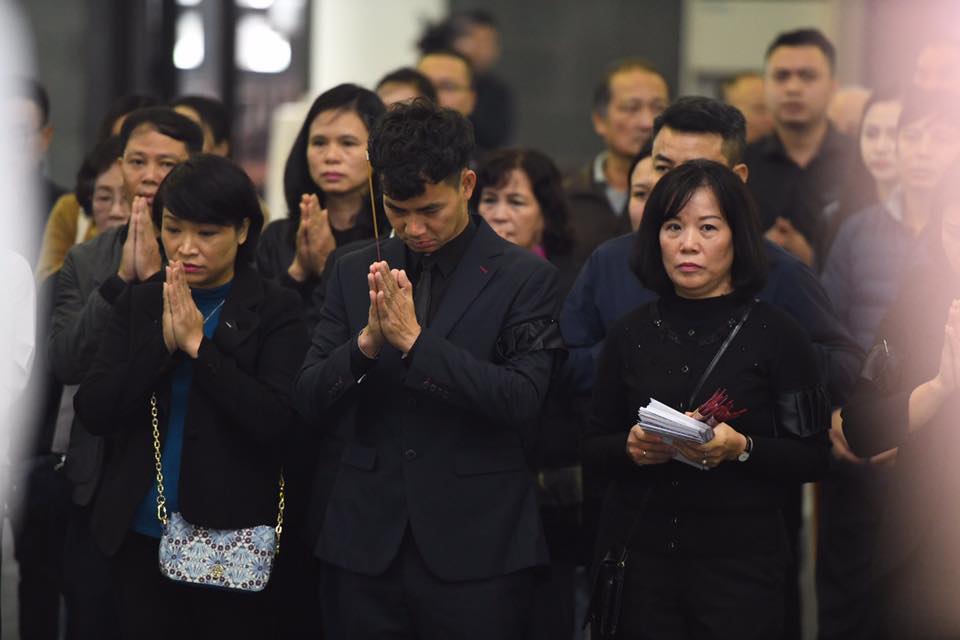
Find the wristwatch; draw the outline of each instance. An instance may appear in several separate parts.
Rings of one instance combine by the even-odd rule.
[[[744,462],[748,460],[752,452],[753,446],[753,442],[751,436],[745,436],[746,440],[746,446],[743,452],[737,458],[739,462]]]

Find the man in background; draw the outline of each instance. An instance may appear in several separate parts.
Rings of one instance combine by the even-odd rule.
[[[754,71],[747,71],[735,75],[721,84],[722,101],[740,110],[746,120],[746,140],[747,145],[773,132],[773,121],[767,106],[762,74]]]
[[[838,200],[847,167],[855,148],[852,142],[836,130],[827,117],[827,109],[837,88],[835,76],[836,53],[833,44],[817,29],[799,29],[778,35],[767,49],[764,83],[767,101],[774,123],[774,132],[748,146],[745,157],[751,178],[748,185],[759,207],[767,237],[811,266],[816,264],[825,224],[825,209]]]
[[[571,206],[571,224],[576,243],[575,258],[582,263],[600,243],[630,230],[629,220],[625,212],[628,195],[628,171],[633,159],[652,135],[654,120],[668,105],[669,93],[665,79],[653,66],[639,59],[624,59],[609,67],[595,89],[593,100],[592,119],[594,130],[604,143],[604,149],[589,163],[567,180],[566,187]]]

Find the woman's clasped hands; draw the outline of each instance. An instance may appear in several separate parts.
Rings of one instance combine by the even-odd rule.
[[[324,270],[327,259],[336,248],[336,242],[330,224],[327,210],[320,207],[318,197],[314,194],[303,194],[300,204],[300,222],[297,230],[295,246],[296,250],[294,260],[288,269],[289,276],[297,282],[302,282],[311,276],[320,276]]]
[[[163,305],[162,326],[164,343],[170,353],[179,350],[196,359],[203,336],[203,317],[193,299],[181,262],[173,261],[166,268],[166,277],[163,286]]]

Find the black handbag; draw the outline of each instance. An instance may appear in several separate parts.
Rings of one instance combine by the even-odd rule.
[[[591,636],[594,640],[611,640],[617,636],[621,611],[626,568],[629,552],[629,544],[641,521],[652,494],[652,487],[648,487],[644,492],[637,510],[620,550],[612,548],[607,551],[598,566],[587,614],[584,626],[593,623],[593,632]],[[750,301],[740,320],[725,339],[699,379],[687,403],[687,407],[695,407],[694,402],[702,387],[720,359],[747,319],[756,301],[755,299]]]

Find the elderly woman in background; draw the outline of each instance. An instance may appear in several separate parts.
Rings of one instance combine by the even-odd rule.
[[[119,138],[111,137],[97,144],[85,158],[78,172],[74,194],[81,214],[67,220],[61,216],[51,217],[46,227],[37,268],[37,280],[42,281],[60,269],[67,253],[72,246],[85,241],[111,227],[125,224],[130,216],[130,208],[124,192],[123,177],[118,160],[122,151]]]
[[[619,625],[622,638],[776,638],[782,630],[789,549],[781,508],[787,488],[818,478],[828,467],[829,406],[814,351],[804,330],[784,312],[754,298],[765,282],[766,266],[756,210],[742,181],[729,169],[712,161],[694,160],[664,175],[650,194],[637,237],[633,270],[645,285],[661,297],[627,314],[612,326],[599,361],[591,414],[584,443],[584,462],[611,478],[600,523],[598,549],[626,561]],[[637,425],[637,410],[653,398],[683,412],[692,412],[722,387],[739,415],[713,426],[713,439],[703,445],[665,441]],[[591,613],[608,621],[612,613],[595,596]]]
[[[843,411],[843,430],[854,453],[867,457],[899,446],[896,464],[883,501],[884,510],[880,532],[872,558],[871,616],[864,621],[873,625],[864,637],[879,638],[960,638],[960,553],[956,542],[960,539],[960,475],[956,459],[960,458],[960,431],[956,428],[960,411],[960,166],[955,165],[945,176],[927,238],[928,262],[910,272],[898,297],[879,326],[859,383]]]
[[[60,269],[70,247],[90,239],[105,229],[89,224],[92,208],[86,208],[78,193],[66,193],[58,199],[50,212],[44,231],[40,254],[36,268],[37,281],[41,282]],[[130,113],[141,108],[156,106],[158,102],[155,98],[136,94],[120,96],[112,105],[99,124],[96,147],[85,160],[77,176],[77,191],[81,182],[89,183],[91,166],[86,163],[91,162],[101,169],[94,169],[98,176],[106,170],[105,157],[98,149],[105,149],[109,138],[119,136],[123,122]],[[123,150],[118,148],[112,160],[116,164]],[[115,180],[111,180],[111,184],[116,184]]]
[[[538,472],[540,509],[552,563],[550,580],[539,583],[526,637],[532,640],[570,637],[575,630],[574,607],[576,568],[585,564],[580,523],[582,495],[580,448],[580,407],[564,381],[554,379],[544,408],[539,439],[534,447]],[[568,225],[569,213],[560,173],[548,156],[536,150],[515,148],[496,151],[486,155],[477,170],[478,182],[474,197],[476,210],[500,236],[551,261],[560,271],[559,294],[564,297],[578,274],[572,251],[573,243]]]
[[[501,237],[533,252],[555,264],[561,271],[560,294],[565,294],[576,275],[576,268],[571,259],[573,241],[568,224],[569,211],[562,185],[562,176],[550,158],[535,149],[504,149],[487,154],[478,168],[478,181],[475,198],[475,209]]]

